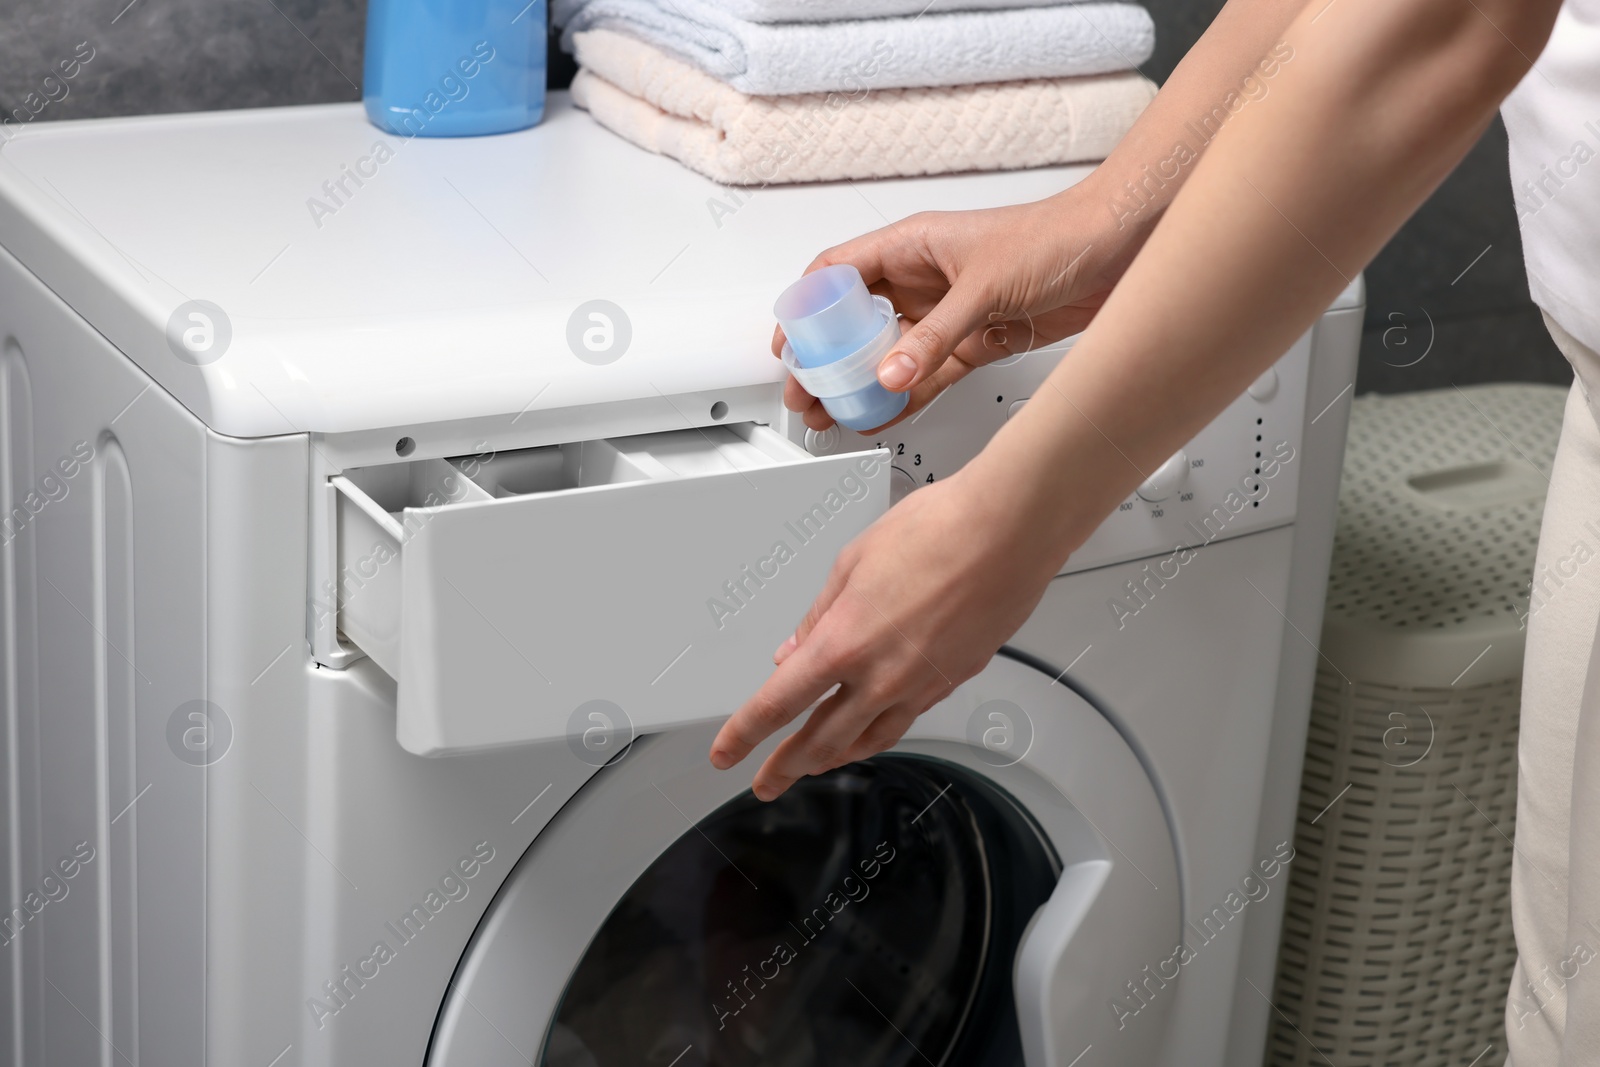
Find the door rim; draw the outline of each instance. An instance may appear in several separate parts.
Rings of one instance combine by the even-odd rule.
[[[718,723],[702,723],[641,738],[586,783],[530,844],[497,890],[459,960],[442,1000],[425,1061],[426,1067],[480,1067],[494,1062],[536,1062],[572,974],[607,917],[650,864],[708,815],[747,791],[750,772],[783,737],[772,737],[734,771],[718,773],[704,758]],[[1138,942],[1171,947],[1182,925],[1175,847],[1159,796],[1135,752],[1097,707],[1068,685],[1017,659],[1000,657],[920,718],[892,754],[950,762],[982,777],[1022,809],[1065,868],[1084,861],[1127,861],[1170,902],[1167,923],[1154,916]],[[1031,734],[1025,755],[1013,762],[973,743],[973,724],[994,701],[1005,701],[1021,712]],[[1108,984],[1106,1001],[1124,991]]]

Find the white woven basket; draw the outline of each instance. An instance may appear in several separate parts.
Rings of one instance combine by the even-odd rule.
[[[1483,1063],[1503,1059],[1503,1004],[1515,958],[1508,899],[1515,804],[1517,724],[1524,631],[1537,534],[1567,391],[1555,386],[1497,385],[1358,399],[1353,404],[1318,672],[1309,731],[1267,1061],[1274,1065],[1464,1065],[1494,1046]]]

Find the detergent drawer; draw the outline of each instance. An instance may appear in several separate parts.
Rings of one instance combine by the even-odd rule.
[[[336,502],[340,631],[398,681],[398,738],[406,750],[425,755],[566,738],[584,758],[603,759],[638,732],[728,715],[771,671],[771,652],[791,633],[820,588],[839,549],[887,508],[890,464],[883,450],[815,458],[776,432],[754,423],[578,442],[502,453],[354,469],[332,479]]]

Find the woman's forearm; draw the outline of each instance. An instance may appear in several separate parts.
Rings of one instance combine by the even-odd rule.
[[[1021,626],[1061,563],[1147,474],[1220,412],[1308,326],[1466,151],[1538,51],[1554,20],[1558,0],[1313,0],[1281,34],[1294,56],[1276,72],[1271,92],[1231,112],[1078,342],[1027,404],[965,469],[904,499],[841,553],[814,605],[776,656],[776,671],[724,726],[713,745],[712,762],[726,768],[815,704],[803,725],[775,748],[753,780],[756,795],[770,800],[795,780],[892,747],[919,714],[983,669],[996,648]],[[916,300],[945,280],[949,289],[901,341],[941,360],[994,313],[1031,325],[1033,313],[1058,316],[1046,335],[1071,325],[1058,314],[1070,299],[1037,280],[1074,242],[1115,242],[1077,196],[1065,212],[1036,204],[977,215],[929,216],[909,226],[903,247],[880,233],[834,252],[843,260],[877,263],[871,273]],[[1115,278],[1103,264],[1090,272],[1095,285]]]
[[[1105,205],[1106,219],[1120,234],[1145,239],[1218,132],[1238,114],[1269,96],[1285,65],[1293,62],[1293,50],[1283,46],[1283,34],[1309,0],[1230,0],[1166,81],[1153,101],[1120,144],[1085,183]]]
[[[1543,45],[1559,5],[1553,0],[1338,0],[1303,12],[1283,34],[1295,57],[1281,71],[1269,96],[1243,109],[1223,128],[1083,337],[1018,417],[1008,422],[973,466],[984,474],[973,481],[1017,519],[1017,537],[1043,558],[1063,559],[1141,480],[1215,416],[1304,331],[1467,151]]]

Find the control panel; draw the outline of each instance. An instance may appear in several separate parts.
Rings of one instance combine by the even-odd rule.
[[[1191,441],[1148,475],[1065,564],[1064,573],[1155,555],[1165,555],[1293,521],[1310,354],[1309,332]],[[958,470],[976,455],[1005,421],[1022,409],[1071,347],[1070,340],[976,370],[915,415],[887,429],[864,435],[836,427],[820,432],[804,429],[804,447],[817,456],[881,447],[891,451],[893,501]],[[1072,492],[1070,473],[1062,472],[1061,493]]]

